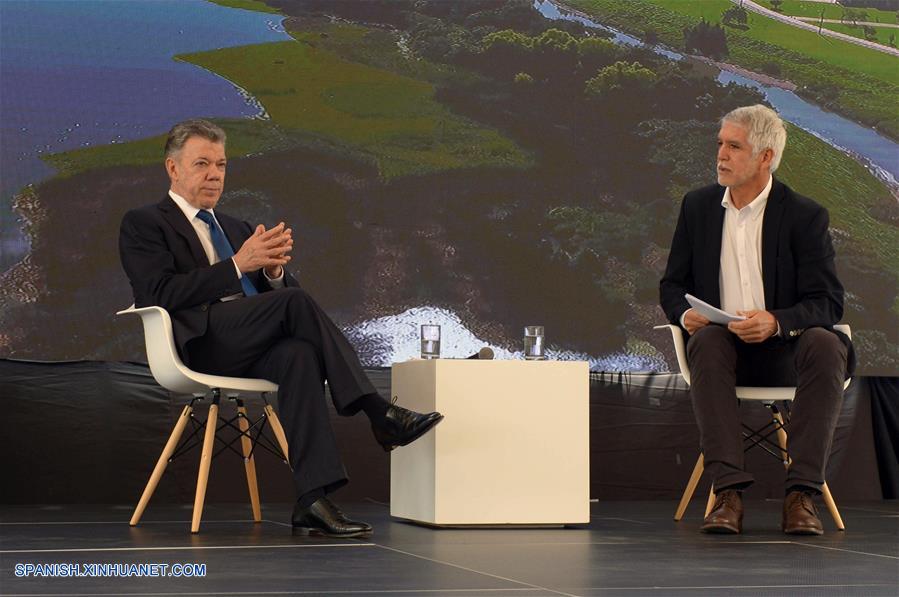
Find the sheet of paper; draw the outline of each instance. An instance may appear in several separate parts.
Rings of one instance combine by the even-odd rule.
[[[745,320],[746,317],[728,313],[717,308],[689,294],[685,294],[685,298],[691,306],[696,312],[705,317],[713,323],[724,325],[730,322],[735,321]]]

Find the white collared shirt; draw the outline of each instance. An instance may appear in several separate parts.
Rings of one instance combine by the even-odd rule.
[[[209,225],[196,216],[201,210],[191,205],[181,196],[170,190],[169,195],[184,214],[195,230],[205,253],[211,265],[218,263],[220,259],[213,245]],[[270,279],[263,269],[263,274],[273,288],[281,288],[284,284],[283,268],[280,278]],[[231,260],[239,279],[243,275],[232,256]],[[222,302],[241,297],[244,293],[237,294],[222,298]],[[217,225],[221,228],[213,210],[206,210],[211,213]]]
[[[730,188],[726,188],[721,204],[725,209],[720,259],[719,285],[722,310],[732,313],[750,310],[765,310],[764,286],[762,274],[762,230],[765,210],[773,180],[771,176],[760,194],[742,209],[736,209],[731,200]]]

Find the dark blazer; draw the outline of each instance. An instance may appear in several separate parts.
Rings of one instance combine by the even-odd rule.
[[[841,320],[843,312],[843,288],[836,274],[832,241],[828,230],[829,220],[827,210],[812,200],[799,194],[775,179],[768,200],[763,218],[762,241],[762,273],[766,309],[774,315],[780,325],[783,340],[789,342],[799,337],[805,329],[812,327],[830,328]],[[670,322],[678,326],[681,315],[690,307],[683,295],[688,293],[720,308],[720,256],[725,210],[721,203],[726,188],[716,184],[686,193],[682,203],[665,273],[660,283],[660,302]],[[836,331],[849,349],[850,371],[854,368],[854,356],[849,338]]]
[[[223,297],[242,292],[242,287],[232,260],[228,259],[211,266],[194,228],[174,201],[167,195],[159,204],[145,206],[127,212],[121,223],[119,245],[121,262],[132,286],[136,307],[159,306],[167,310],[172,318],[175,340],[183,359],[185,354],[184,347],[190,340],[205,334],[208,322],[208,306]],[[215,215],[229,241],[236,252],[254,230],[248,223],[216,211]],[[258,271],[246,274],[261,293],[272,289],[262,272]],[[298,286],[297,282],[285,269],[285,286]]]

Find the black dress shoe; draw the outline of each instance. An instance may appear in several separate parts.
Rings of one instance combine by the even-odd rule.
[[[404,446],[416,440],[430,430],[444,418],[438,411],[424,414],[409,410],[391,403],[383,419],[372,423],[372,428],[376,441],[388,452],[399,446]]]
[[[293,530],[295,534],[310,535],[322,535],[330,537],[353,537],[370,534],[372,530],[371,525],[363,522],[349,520],[327,497],[322,497],[306,508],[295,508],[292,517]]]

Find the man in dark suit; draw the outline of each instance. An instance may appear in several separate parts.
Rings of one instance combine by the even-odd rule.
[[[745,469],[735,385],[797,386],[789,429],[789,450],[792,461],[787,476],[782,528],[788,534],[819,534],[823,531],[813,499],[823,487],[825,466],[842,401],[843,383],[853,364],[850,339],[832,329],[843,313],[843,289],[837,277],[826,209],[771,177],[780,162],[787,134],[778,114],[763,105],[735,109],[722,119],[718,139],[717,171],[718,183],[687,193],[683,200],[665,273],[660,284],[661,305],[670,321],[681,326],[689,335],[687,350],[691,373],[691,395],[706,467],[712,477],[717,500],[700,529],[708,533],[740,533],[742,528],[742,492],[754,479]],[[714,324],[691,308],[684,295],[688,293],[743,319],[724,326]]]
[[[387,451],[414,441],[443,419],[439,413],[419,414],[387,402],[370,384],[349,341],[286,269],[293,243],[291,230],[282,223],[268,230],[261,224],[255,227],[214,210],[223,190],[226,163],[224,130],[205,120],[191,120],[174,126],[167,137],[164,163],[171,182],[169,194],[159,203],[127,212],[120,229],[120,259],[131,283],[136,306],[160,305],[171,314],[176,344],[183,361],[198,371],[229,376],[263,378],[279,384],[278,407],[288,440],[288,454],[299,496],[291,522],[301,532],[347,537],[371,533],[370,525],[348,519],[326,496],[348,482],[337,449],[324,396],[324,384],[327,380],[337,413],[348,416],[362,410],[369,416],[376,441]]]

